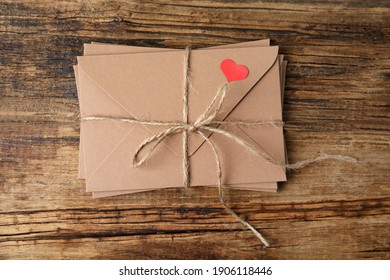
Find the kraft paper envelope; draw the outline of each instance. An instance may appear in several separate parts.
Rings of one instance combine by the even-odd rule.
[[[119,117],[131,117],[164,121],[180,121],[183,78],[183,50],[163,53],[147,53],[86,57],[80,57],[78,71],[80,102],[83,115],[105,115]],[[181,138],[179,134],[171,137],[153,153],[147,164],[138,168],[131,167],[132,153],[141,142],[154,133],[158,132],[160,128],[126,124],[115,121],[100,121],[98,122],[83,122],[87,190],[97,192],[101,191],[139,189],[150,189],[166,187],[178,187],[182,186]],[[216,50],[193,50],[191,56],[191,68],[192,86],[190,90],[190,121],[194,121],[199,114],[205,109],[219,87],[224,81],[224,77],[219,68],[220,61],[229,58],[247,66],[251,72],[245,81],[229,83],[229,94],[223,105],[225,115],[221,114],[220,118],[238,119],[252,121],[275,119],[281,119],[279,67],[277,60],[277,47],[261,48],[251,48]],[[224,179],[225,184],[240,184],[264,182],[275,182],[285,180],[284,169],[268,163],[263,159],[248,153],[244,149],[223,136],[213,134],[209,137],[217,146],[222,156]],[[215,185],[215,159],[209,147],[195,134],[190,134],[191,185]],[[228,126],[224,129],[265,150],[282,163],[284,159],[283,129],[272,127],[253,128]]]
[[[134,51],[135,50],[139,52],[151,48],[142,48],[129,46],[125,46],[106,44],[102,44],[97,43],[90,45],[86,45],[85,53],[94,54],[103,54],[109,50],[112,53],[122,53],[125,51],[129,53],[130,50]],[[260,185],[260,190],[265,191],[276,191],[276,183],[258,183],[256,184],[246,184],[245,187],[239,186],[228,186],[235,188],[241,188],[251,190],[257,190]],[[216,47],[217,48],[240,47],[260,45],[268,45],[270,40],[262,40],[260,41],[256,41],[236,44],[220,46]],[[121,194],[131,192],[135,192],[134,191],[118,192],[95,192],[93,197],[100,197],[104,196]],[[82,143],[82,141],[80,143],[80,162],[83,163]],[[161,50],[167,50],[165,49],[158,49],[154,48],[153,51]],[[282,80],[284,77],[284,70],[281,76]],[[285,68],[285,62],[281,65]],[[282,60],[282,56],[279,56],[281,62]],[[82,172],[80,172],[82,178],[83,176]],[[81,134],[81,140],[82,140],[82,132]],[[141,190],[134,190],[137,191],[143,191]],[[265,186],[268,184],[269,187]],[[282,81],[282,86],[284,83]],[[90,48],[86,47],[90,46]],[[83,170],[82,168],[79,170]],[[82,164],[79,165],[82,166]]]
[[[101,43],[92,42],[92,44],[84,44],[84,55],[87,56],[96,55],[119,54],[128,54],[142,52],[158,52],[173,51],[176,49],[161,48],[141,47],[121,45],[115,45],[111,44]],[[256,46],[269,46],[270,40],[266,39],[262,40],[240,43],[211,47],[208,49],[221,48],[232,48]],[[84,161],[83,154],[83,142],[84,141],[80,140],[80,151],[79,174],[79,178],[85,179]],[[76,78],[77,83],[77,66],[75,66]],[[279,56],[281,62],[284,56]],[[82,132],[79,139],[83,138]]]
[[[93,43],[93,44],[85,46],[85,55],[93,55],[113,53],[128,53],[144,51],[149,48],[143,48],[128,46],[115,45],[107,44]],[[276,183],[259,183],[255,184],[246,184],[245,187],[239,186],[229,186],[231,187],[244,189],[251,190],[258,190],[260,185],[260,190],[265,191],[276,191]],[[235,44],[231,45],[219,46],[216,48],[240,47],[260,45],[269,45],[269,40],[260,40],[262,41],[257,41]],[[122,194],[129,193],[143,190],[133,190],[131,191],[109,191],[95,192],[93,193],[94,197],[101,197]],[[80,177],[84,177],[84,166],[83,149],[82,132],[81,130],[80,149]],[[281,83],[283,93],[284,81],[284,74],[285,70],[286,62],[282,63],[283,56],[279,56],[281,64],[282,69],[281,74],[281,79],[283,79]],[[165,49],[161,49],[153,48],[154,51],[161,50],[167,50]],[[77,66],[75,70],[77,74]]]

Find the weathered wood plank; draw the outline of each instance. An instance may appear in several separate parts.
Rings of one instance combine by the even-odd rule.
[[[0,2],[0,259],[23,259],[46,258],[75,259],[178,258],[315,259],[389,259],[390,255],[390,102],[389,5],[388,1],[306,1],[146,1],[5,1]],[[77,178],[79,124],[78,119],[78,104],[72,68],[76,56],[82,54],[82,44],[96,41],[145,46],[176,47],[181,48],[188,44],[197,47],[236,42],[268,38],[278,45],[289,61],[284,110],[287,148],[291,161],[307,158],[321,151],[351,155],[359,159],[359,165],[348,165],[335,162],[326,162],[289,174],[289,182],[282,184],[278,195],[233,190],[227,191],[227,198],[232,208],[263,232],[272,244],[271,248],[263,249],[255,238],[224,211],[218,201],[216,190],[212,188],[172,189],[94,200],[84,192],[84,183]]]

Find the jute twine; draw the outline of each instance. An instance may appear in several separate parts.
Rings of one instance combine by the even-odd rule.
[[[283,121],[272,120],[253,122],[238,120],[228,120],[220,121],[216,120],[219,112],[228,92],[228,84],[227,82],[222,85],[203,114],[200,115],[194,123],[189,123],[189,112],[188,97],[190,81],[190,48],[186,48],[184,58],[184,79],[182,102],[183,100],[183,122],[164,122],[156,120],[143,120],[128,118],[118,118],[106,116],[87,116],[82,118],[82,121],[90,121],[111,120],[140,125],[161,126],[169,126],[165,130],[146,139],[141,143],[134,153],[133,158],[133,167],[139,167],[144,163],[163,140],[172,135],[182,133],[183,143],[183,184],[186,189],[190,186],[190,168],[188,139],[189,133],[196,133],[201,136],[210,147],[214,155],[216,164],[217,183],[219,199],[225,210],[254,233],[266,247],[270,246],[268,242],[259,231],[235,213],[225,202],[222,180],[221,159],[216,147],[209,137],[206,136],[205,132],[218,133],[232,140],[244,148],[249,152],[261,157],[271,164],[277,165],[287,170],[296,170],[304,167],[310,164],[327,160],[335,160],[353,163],[357,163],[356,159],[348,156],[321,154],[313,159],[303,160],[293,164],[285,164],[276,160],[265,151],[260,148],[256,148],[239,137],[219,127],[219,125],[235,125],[256,127],[265,126],[283,127]],[[149,145],[150,147],[140,159],[139,154]]]

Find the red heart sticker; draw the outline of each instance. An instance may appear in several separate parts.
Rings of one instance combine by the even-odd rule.
[[[243,80],[243,79],[247,78],[249,72],[247,67],[243,65],[237,65],[233,60],[229,59],[226,59],[221,62],[220,67],[226,78],[228,82],[235,81]]]

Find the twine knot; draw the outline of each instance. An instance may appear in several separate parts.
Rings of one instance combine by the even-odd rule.
[[[186,127],[186,131],[189,133],[197,131],[198,127],[198,126],[192,124],[188,124]]]

